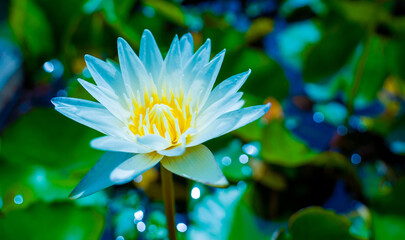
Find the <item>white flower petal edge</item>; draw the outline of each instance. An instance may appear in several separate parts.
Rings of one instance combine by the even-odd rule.
[[[123,184],[132,180],[137,176],[156,165],[164,156],[155,153],[141,154],[133,155],[135,154],[112,152],[106,152],[101,158],[81,181],[68,197],[72,199],[75,199],[87,196],[110,186],[117,184]]]
[[[220,187],[224,187],[228,185],[228,182],[224,176],[222,172],[211,151],[204,145],[201,144],[194,147],[187,148],[184,154],[180,156],[174,157],[165,157],[161,160],[161,164],[167,169],[172,172],[176,174],[211,186]]]
[[[226,113],[221,116],[215,120],[208,126],[200,132],[196,134],[193,138],[190,143],[187,144],[187,147],[190,147],[198,145],[206,141],[223,135],[234,130],[243,126],[259,118],[265,114],[270,108],[270,103],[264,105],[254,106],[241,109]]]
[[[80,99],[64,97],[54,97],[51,101],[54,105],[56,110],[66,116],[80,123],[103,133],[109,135],[117,137],[125,137],[125,134],[123,130],[125,126],[122,122],[111,114],[104,106],[99,103],[94,102]]]

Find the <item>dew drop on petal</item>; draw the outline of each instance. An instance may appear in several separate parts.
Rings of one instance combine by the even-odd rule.
[[[197,199],[200,198],[200,189],[197,187],[193,187],[191,192],[191,196],[193,199]]]
[[[123,236],[119,236],[115,239],[118,240],[125,240]]]

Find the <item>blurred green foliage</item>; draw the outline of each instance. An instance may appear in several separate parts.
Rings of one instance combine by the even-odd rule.
[[[143,174],[142,181],[114,187],[90,197],[72,202],[67,199],[69,193],[103,153],[89,147],[89,141],[99,134],[64,117],[49,107],[49,95],[42,96],[48,104],[34,104],[32,98],[44,89],[54,95],[52,88],[62,84],[69,96],[92,99],[76,82],[77,77],[90,79],[83,57],[87,53],[103,59],[117,60],[116,40],[119,36],[125,38],[137,52],[143,29],[151,29],[162,52],[166,54],[173,36],[191,31],[197,48],[208,38],[212,39],[213,55],[226,47],[227,53],[217,82],[251,68],[253,72],[242,89],[247,106],[271,101],[273,108],[262,119],[232,133],[207,143],[232,186],[225,189],[214,189],[176,178],[177,223],[187,223],[186,233],[178,232],[180,239],[396,239],[405,238],[404,178],[405,130],[404,120],[405,72],[405,7],[401,1],[345,0],[315,1],[269,1],[276,6],[270,12],[259,14],[261,0],[242,6],[243,13],[233,13],[231,7],[224,3],[223,12],[211,10],[193,1],[80,0],[64,1],[32,0],[11,0],[8,11],[9,38],[18,44],[24,56],[24,96],[35,106],[27,113],[21,113],[2,130],[0,141],[0,239],[115,239],[119,236],[129,239],[164,239],[167,235],[158,173],[153,169]],[[64,76],[55,80],[42,70],[44,62],[56,58],[64,64]],[[318,125],[312,120],[313,112],[320,112],[324,118]],[[248,15],[249,24],[244,29],[237,26]],[[195,186],[201,195],[195,199],[189,193]],[[136,228],[140,222],[147,224],[144,232]],[[134,213],[142,210],[142,219],[134,219]],[[376,113],[371,110],[376,104],[384,109]],[[356,162],[353,154],[361,154],[361,163]],[[321,135],[329,130],[330,135]]]

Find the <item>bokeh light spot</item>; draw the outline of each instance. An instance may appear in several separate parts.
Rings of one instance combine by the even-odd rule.
[[[179,223],[178,225],[177,223],[177,229],[179,232],[183,232],[187,231],[187,225],[183,223]]]
[[[137,225],[137,230],[140,232],[144,232],[146,228],[146,227],[145,223],[141,221],[142,222],[138,222]]]
[[[22,204],[24,200],[22,195],[20,194],[19,194],[15,196],[14,199],[15,204],[19,204],[18,205]]]
[[[134,213],[134,215],[135,219],[140,221],[141,220],[143,219],[144,215],[143,211],[141,210],[140,210]]]
[[[239,159],[240,163],[245,164],[248,162],[249,158],[246,154],[243,154],[239,156]]]
[[[230,157],[226,156],[224,157],[223,157],[221,161],[224,166],[229,166],[230,165],[232,161]]]
[[[317,123],[322,123],[324,121],[324,117],[323,113],[319,112],[315,112],[313,115],[313,120]]]
[[[341,125],[339,126],[338,126],[337,130],[337,134],[341,136],[345,136],[346,135],[348,131],[347,127],[346,127],[342,125]]]
[[[197,187],[193,187],[191,192],[191,196],[193,199],[197,199],[200,198],[200,189]]]
[[[353,154],[352,154],[351,158],[351,162],[356,165],[360,163],[361,163],[361,156],[359,154],[355,153]]]

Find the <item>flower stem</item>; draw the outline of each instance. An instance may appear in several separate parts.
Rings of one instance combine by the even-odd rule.
[[[165,211],[167,220],[167,227],[169,235],[169,239],[172,240],[176,240],[175,221],[175,211],[174,190],[172,173],[165,168],[161,165],[161,172],[162,190],[165,207]]]

